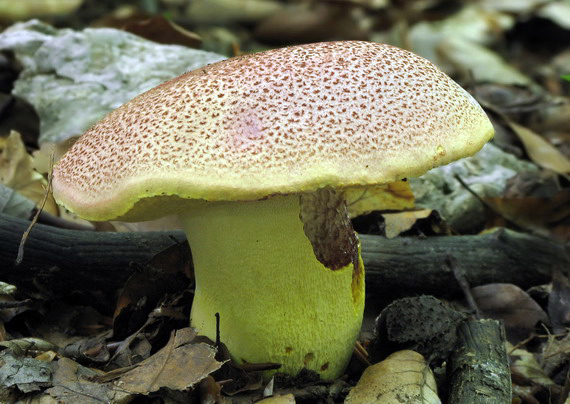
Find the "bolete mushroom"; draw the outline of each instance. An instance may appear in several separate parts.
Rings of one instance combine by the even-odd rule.
[[[368,187],[422,174],[433,167],[476,153],[493,135],[493,128],[480,106],[470,95],[427,60],[397,47],[375,43],[351,41],[309,44],[236,57],[181,75],[139,96],[114,111],[86,132],[54,167],[53,190],[57,201],[80,216],[92,220],[147,220],[174,213],[178,215],[189,239],[195,267],[196,287],[190,323],[208,337],[216,337],[215,312],[220,314],[220,337],[237,361],[282,363],[281,370],[293,374],[305,367],[320,373],[323,378],[336,378],[346,366],[361,325],[364,302],[364,272],[356,236],[347,217],[343,191],[346,187]]]

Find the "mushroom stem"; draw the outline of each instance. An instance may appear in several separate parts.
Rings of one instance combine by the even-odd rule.
[[[294,375],[304,367],[316,371],[325,379],[337,378],[343,371],[349,359],[362,322],[364,303],[364,273],[360,269],[353,278],[353,264],[334,270],[329,269],[317,260],[310,242],[305,235],[300,217],[300,199],[299,194],[273,197],[262,201],[242,202],[211,202],[180,215],[191,247],[195,267],[196,287],[190,322],[202,334],[214,339],[216,334],[214,314],[219,311],[221,340],[226,344],[233,358],[241,362],[274,362],[282,364],[281,371]],[[360,257],[359,267],[364,268]]]

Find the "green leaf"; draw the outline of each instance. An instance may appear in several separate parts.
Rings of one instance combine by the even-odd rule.
[[[562,75],[561,77],[563,80],[570,81],[570,75]]]

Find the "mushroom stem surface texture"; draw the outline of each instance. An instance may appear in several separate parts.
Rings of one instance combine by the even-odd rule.
[[[233,357],[240,362],[274,362],[283,364],[280,370],[294,375],[304,367],[316,371],[325,379],[335,378],[341,374],[347,364],[360,329],[364,306],[364,267],[358,253],[357,276],[352,263],[335,270],[325,267],[316,257],[311,243],[305,234],[300,216],[300,195],[275,196],[266,200],[246,202],[212,202],[180,214],[192,251],[195,269],[196,287],[190,322],[203,334],[215,340],[216,333],[215,312],[220,313],[220,335]]]

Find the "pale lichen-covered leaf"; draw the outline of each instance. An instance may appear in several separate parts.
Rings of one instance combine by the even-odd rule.
[[[161,45],[120,30],[108,28],[88,28],[77,32],[68,28],[58,30],[38,20],[31,20],[10,26],[0,34],[0,49],[12,51],[22,70],[11,94],[20,97],[32,104],[40,119],[41,131],[38,142],[60,141],[80,134],[112,110],[137,95],[181,73],[224,59],[221,55],[176,45]],[[6,0],[11,5],[21,1]]]
[[[46,189],[46,181],[44,177],[33,168],[33,157],[27,152],[21,136],[18,132],[12,131],[8,137],[0,138],[0,182],[16,191],[27,198],[38,204],[43,200]],[[49,196],[43,209],[52,214],[57,215],[58,209],[53,198]]]
[[[5,389],[17,389],[24,393],[28,393],[41,390],[43,387],[51,385],[52,373],[51,364],[46,362],[24,357],[15,357],[10,350],[5,350],[0,353],[0,390]]]
[[[26,219],[30,218],[35,207],[35,203],[15,191],[11,188],[0,183],[0,212],[11,216]]]
[[[161,388],[168,388],[174,390],[184,390],[193,386],[221,367],[222,362],[218,362],[215,358],[216,349],[205,343],[193,343],[196,333],[191,327],[175,331],[165,347],[149,358],[141,362],[133,369],[125,373],[116,383],[117,388],[134,393],[145,394],[157,391]]]
[[[132,399],[132,395],[129,393],[116,388],[111,384],[97,383],[92,380],[101,373],[78,364],[72,360],[67,358],[61,358],[55,366],[55,372],[53,378],[53,387],[45,391],[51,396],[56,399],[59,404],[72,404],[76,403],[89,404],[111,403],[118,404],[129,403]]]
[[[437,387],[433,374],[421,354],[410,350],[397,351],[383,361],[367,368],[363,374],[356,387],[352,389],[346,399],[345,404],[426,404],[430,403],[437,404],[442,403],[437,395]]]
[[[350,217],[352,218],[378,210],[397,210],[412,209],[414,206],[414,195],[407,180],[369,187],[364,188],[360,187],[349,188],[345,190],[345,197],[347,201]]]

